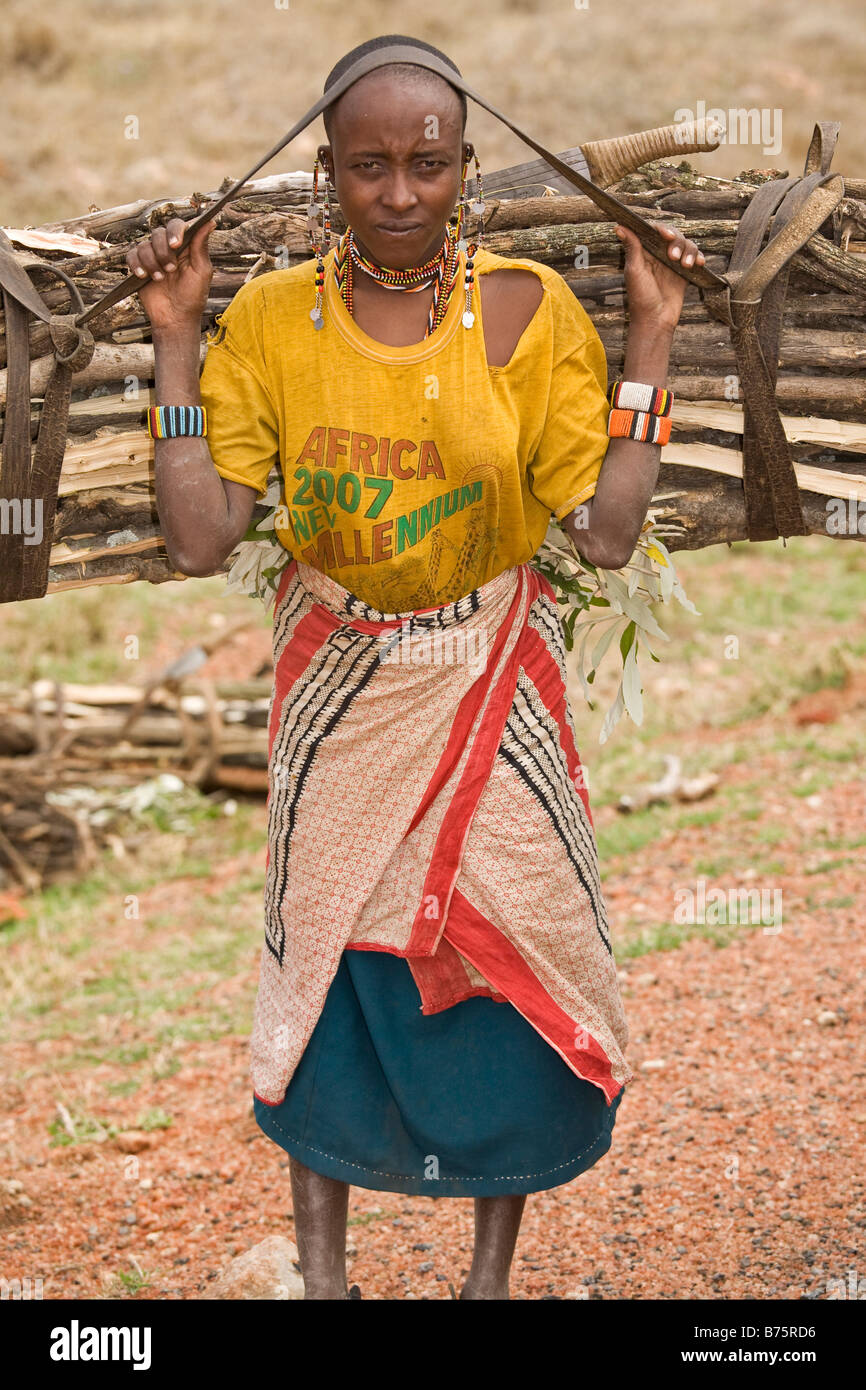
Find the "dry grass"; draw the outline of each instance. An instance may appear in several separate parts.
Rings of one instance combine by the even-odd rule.
[[[419,36],[445,49],[477,88],[554,148],[670,122],[679,107],[707,106],[782,109],[781,154],[767,157],[758,146],[727,146],[700,161],[708,171],[727,175],[746,167],[800,168],[813,124],[817,118],[840,119],[843,127],[837,165],[850,176],[865,177],[866,32],[860,0],[834,0],[819,6],[792,6],[788,0],[734,0],[723,7],[676,2],[642,11],[629,0],[589,0],[589,9],[577,10],[571,0],[487,0],[437,11],[417,0],[358,0],[351,6],[290,0],[285,10],[270,0],[78,0],[73,12],[24,0],[4,0],[0,22],[0,110],[0,224],[33,225],[133,199],[216,188],[225,175],[242,176],[317,97],[329,67],[358,41],[393,29]],[[487,170],[532,156],[497,121],[474,107],[470,127]],[[321,131],[315,125],[266,171],[309,167]],[[127,139],[125,122],[137,116],[140,138]]]

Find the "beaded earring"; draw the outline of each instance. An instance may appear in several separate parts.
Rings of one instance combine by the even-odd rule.
[[[455,232],[458,250],[466,252],[465,281],[465,305],[462,320],[464,327],[470,329],[476,320],[472,309],[472,298],[474,287],[474,259],[483,237],[483,215],[485,208],[483,197],[482,178],[480,164],[477,153],[474,153],[475,173],[475,195],[470,199],[467,189],[468,159],[464,159]],[[477,239],[471,245],[463,234],[465,217],[469,210],[480,218]]]
[[[319,161],[317,156],[314,161],[311,200],[308,210],[307,223],[313,252],[317,259],[315,283],[316,283],[316,296],[314,308],[310,312],[310,317],[316,330],[322,329],[324,324],[322,309],[324,285],[324,265],[323,260],[325,241],[329,250],[331,246],[331,215],[328,176],[324,170],[324,192],[319,203]],[[319,214],[321,214],[321,234],[317,236],[319,228]]]

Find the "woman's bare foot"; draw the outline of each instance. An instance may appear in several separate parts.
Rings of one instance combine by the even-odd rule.
[[[304,1299],[317,1301],[322,1300],[347,1300],[350,1296],[345,1284],[342,1288],[332,1285],[309,1284],[305,1282],[305,1290]]]
[[[507,1281],[503,1286],[502,1283],[482,1285],[475,1281],[471,1282],[468,1278],[459,1295],[459,1299],[503,1300],[510,1300],[510,1295]]]
[[[509,1273],[525,1202],[525,1195],[512,1194],[499,1197],[475,1198],[475,1245],[472,1263],[459,1297],[463,1299],[509,1300]]]

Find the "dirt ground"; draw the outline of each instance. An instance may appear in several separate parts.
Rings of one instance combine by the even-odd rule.
[[[705,938],[619,960],[631,1038],[628,1055],[636,1073],[619,1112],[611,1150],[594,1168],[567,1185],[529,1197],[514,1267],[512,1297],[531,1300],[550,1298],[847,1298],[863,1264],[864,938],[862,927],[862,851],[835,863],[832,879],[821,878],[818,833],[863,835],[866,784],[857,777],[826,788],[818,797],[798,798],[787,753],[768,751],[774,722],[766,717],[747,730],[756,758],[740,775],[763,778],[761,817],[741,827],[743,855],[766,819],[796,828],[776,857],[774,882],[785,895],[784,925],[740,927],[722,948]],[[105,1020],[102,1046],[88,1062],[67,1066],[79,1030],[39,1038],[39,1019],[4,1044],[6,1082],[0,1094],[0,1265],[6,1277],[44,1278],[44,1296],[195,1299],[230,1259],[269,1234],[293,1234],[287,1156],[262,1134],[252,1116],[246,1035],[189,1041],[182,1009],[171,1020],[175,1037],[134,1094],[123,1094],[147,1030],[133,1011]],[[407,1197],[352,1188],[349,1271],[368,1299],[443,1298],[470,1264],[472,1201]],[[612,922],[652,913],[684,869],[718,850],[718,827],[698,824],[628,855],[628,867],[605,879]],[[178,877],[157,884],[140,905],[153,957],[169,942],[193,884]],[[252,1000],[257,972],[257,941],[236,969],[205,985],[208,1008]],[[203,884],[215,896],[227,884],[262,871],[259,850],[225,861]],[[98,1111],[104,1132],[67,1144],[57,1120],[59,1098],[72,1115]],[[837,698],[820,716],[851,728],[863,715]],[[79,963],[85,981],[101,969],[97,950]],[[695,728],[694,740],[710,744],[718,731]],[[601,830],[618,813],[608,807],[597,818]],[[203,1003],[194,995],[187,1011],[193,1022]],[[6,971],[16,972],[15,947],[5,955]],[[142,1110],[156,1119],[142,1129]]]

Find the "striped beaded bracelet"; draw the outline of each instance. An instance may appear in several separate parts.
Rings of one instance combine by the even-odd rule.
[[[662,417],[656,414],[631,410],[612,408],[609,413],[607,433],[611,437],[626,437],[653,444],[666,445],[669,441],[672,423],[670,415]]]
[[[621,380],[614,383],[609,392],[609,399],[611,406],[633,411],[649,413],[658,416],[666,416],[670,415],[674,397],[672,391],[647,384]]]
[[[147,431],[151,438],[162,439],[183,436],[207,436],[207,418],[205,406],[158,406],[147,409]]]

